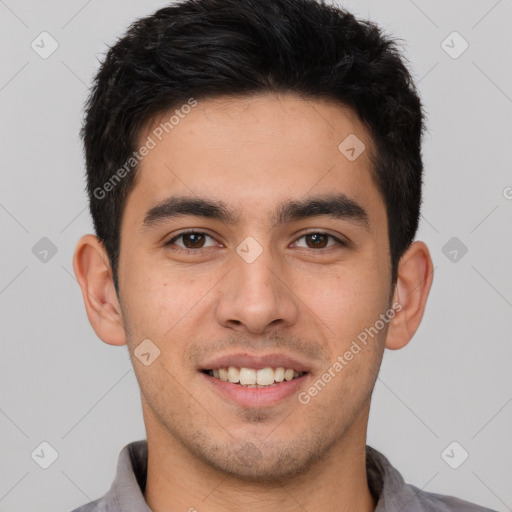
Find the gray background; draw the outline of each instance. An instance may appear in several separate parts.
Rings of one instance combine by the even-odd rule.
[[[113,479],[119,450],[127,443],[145,437],[138,388],[126,347],[112,347],[98,340],[88,322],[71,263],[76,240],[92,228],[86,206],[81,148],[78,136],[88,86],[103,53],[134,19],[163,6],[165,2],[125,0],[62,0],[44,1],[0,0],[0,41],[3,56],[0,71],[0,126],[2,187],[0,193],[1,250],[0,255],[0,311],[2,322],[0,373],[0,511],[67,511],[106,493]],[[434,282],[423,322],[413,341],[403,351],[387,351],[375,391],[367,442],[384,453],[410,483],[428,491],[455,495],[501,511],[512,510],[511,370],[512,247],[511,236],[512,184],[510,165],[512,93],[511,52],[512,0],[456,1],[395,0],[342,2],[358,16],[374,20],[406,43],[406,54],[430,119],[423,153],[426,169],[424,210],[417,238],[428,243],[435,266]],[[46,440],[59,455],[47,470],[38,466],[51,452],[43,447],[44,457],[30,456]],[[39,52],[51,50],[51,40],[38,35],[46,30],[60,46],[45,60],[30,45],[35,39]],[[457,59],[464,44],[455,31],[470,45]],[[48,237],[58,250],[54,254],[44,238]],[[464,450],[470,455],[457,469],[451,468],[463,460]]]

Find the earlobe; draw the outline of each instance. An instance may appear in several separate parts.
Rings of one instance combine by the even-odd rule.
[[[425,310],[427,300],[433,280],[433,265],[428,248],[424,242],[418,241],[412,243],[400,260],[396,285],[393,298],[393,304],[398,303],[401,309],[390,322],[386,340],[386,348],[393,350],[403,348],[412,338],[419,326]]]
[[[106,343],[113,345],[126,345],[126,338],[123,326],[121,311],[113,283],[112,273],[107,254],[103,245],[96,236],[90,234],[82,237],[77,244],[73,259],[73,266],[76,277],[81,289],[88,318],[98,337]]]

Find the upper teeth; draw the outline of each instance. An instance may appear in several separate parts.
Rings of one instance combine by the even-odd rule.
[[[280,367],[274,368],[269,367],[261,369],[239,368],[232,366],[228,367],[215,369],[211,371],[213,376],[224,381],[228,381],[232,383],[239,383],[243,385],[270,385],[276,382],[281,382],[285,380],[289,381],[301,375],[293,369]]]

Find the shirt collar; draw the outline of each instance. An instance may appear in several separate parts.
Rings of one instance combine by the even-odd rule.
[[[107,494],[100,500],[96,503],[102,512],[151,512],[144,498],[144,494],[146,484],[148,452],[147,440],[139,440],[127,444],[121,451],[118,459],[116,476]]]
[[[144,493],[146,485],[148,451],[147,440],[139,440],[127,444],[121,451],[119,455],[116,475],[110,489],[104,497],[94,502],[103,512],[151,512],[144,498]],[[417,499],[418,490],[406,484],[400,473],[392,466],[386,457],[375,449],[366,445],[366,465],[369,488],[377,503],[375,512],[387,512],[404,510],[423,510]],[[421,508],[413,508],[417,505]]]

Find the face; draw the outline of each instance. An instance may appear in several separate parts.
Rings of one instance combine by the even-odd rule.
[[[259,95],[249,98],[232,98],[200,101],[167,132],[157,129],[171,114],[159,118],[139,137],[142,146],[150,135],[156,144],[140,163],[138,181],[128,197],[122,220],[119,271],[120,301],[124,328],[140,389],[147,435],[163,445],[180,447],[193,460],[244,478],[267,480],[290,477],[306,471],[342,445],[364,439],[371,394],[381,361],[387,329],[382,319],[390,307],[391,280],[386,207],[370,175],[370,138],[355,114],[349,109],[328,101],[307,101],[296,96]],[[339,145],[352,133],[366,148],[356,159],[350,149]],[[152,362],[146,367],[133,353],[148,338]],[[255,380],[266,387],[246,387]],[[360,342],[371,327],[373,335]]]

